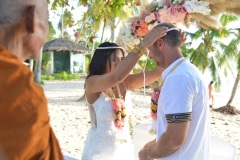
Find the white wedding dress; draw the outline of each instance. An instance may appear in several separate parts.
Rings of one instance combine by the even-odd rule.
[[[129,118],[128,116],[131,112],[131,105],[126,93],[125,104],[127,113],[127,117],[125,119],[125,124],[123,129],[119,130],[115,128],[114,124],[114,120],[111,100],[103,91],[97,100],[93,104],[89,106],[90,116],[92,125],[88,132],[87,138],[85,144],[82,156],[82,160],[134,160],[134,153],[133,146],[130,134],[129,125]]]

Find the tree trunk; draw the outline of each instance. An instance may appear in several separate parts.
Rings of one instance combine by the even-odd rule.
[[[111,41],[113,44],[115,37],[115,18],[113,18],[111,22]]]
[[[63,28],[63,24],[64,26],[63,22],[63,18],[64,10],[64,1],[63,3],[62,9],[61,22],[61,38],[63,38],[63,32],[64,34]]]
[[[238,85],[240,78],[240,71],[238,71],[237,77],[236,77],[234,85],[232,91],[231,96],[226,106],[230,106],[236,93]]]
[[[35,61],[37,62],[36,63],[34,69],[34,81],[39,84],[41,83],[41,70],[42,56],[42,50],[41,50],[39,59]]]
[[[102,43],[105,29],[106,25],[106,19],[104,18],[103,30],[102,30],[101,43]]]

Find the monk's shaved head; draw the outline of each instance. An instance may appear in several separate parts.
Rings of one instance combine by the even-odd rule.
[[[45,0],[0,0],[0,30],[18,23],[18,22],[22,20],[23,16],[25,11],[28,6],[35,6],[37,3],[38,7],[40,5],[46,4],[48,2]]]
[[[27,59],[37,59],[39,56],[43,45],[48,33],[48,7],[47,0],[0,0],[0,45],[4,47],[10,51],[23,61]]]

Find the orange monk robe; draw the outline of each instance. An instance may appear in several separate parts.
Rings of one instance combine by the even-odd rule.
[[[64,160],[57,140],[50,126],[46,99],[42,87],[33,82],[33,73],[14,55],[2,47],[0,45],[0,159],[3,160]]]

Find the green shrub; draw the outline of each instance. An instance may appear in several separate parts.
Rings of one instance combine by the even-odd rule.
[[[61,78],[63,78],[59,80],[65,80],[63,81],[69,80],[69,74],[67,72],[63,71],[62,73],[61,71],[61,76],[62,74]]]
[[[68,74],[68,73],[64,71],[59,73],[58,73],[54,75],[55,79],[58,80],[65,80],[63,81],[70,80],[75,80],[80,78],[80,75],[78,74]]]
[[[43,80],[48,80],[48,76],[46,75],[42,75],[41,78]]]
[[[61,80],[65,81],[68,80],[76,80],[80,79],[80,75],[78,74],[70,74],[64,71],[63,72],[57,73],[53,75],[43,75],[42,74],[41,79],[45,81],[46,80],[52,81],[53,80]]]
[[[55,79],[57,80],[61,80],[62,78],[62,77],[61,73],[58,73],[54,74]]]
[[[56,78],[52,75],[48,75],[48,80],[52,81],[53,80]]]
[[[41,79],[40,85],[44,85],[44,81],[42,80]]]
[[[71,78],[75,80],[80,79],[80,75],[78,74],[74,74],[72,75],[73,77]]]

